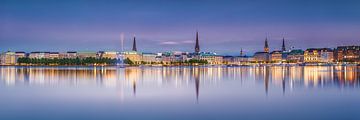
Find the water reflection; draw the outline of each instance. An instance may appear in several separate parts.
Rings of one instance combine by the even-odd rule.
[[[4,66],[0,68],[0,78],[1,86],[30,86],[63,87],[80,87],[85,86],[104,87],[128,89],[132,89],[132,94],[136,96],[137,89],[149,86],[162,88],[164,86],[177,88],[195,85],[195,90],[196,100],[199,100],[201,86],[208,86],[217,85],[224,82],[231,81],[238,81],[246,85],[254,83],[257,85],[263,85],[266,96],[269,92],[269,89],[281,88],[284,95],[287,90],[293,90],[299,88],[325,88],[329,87],[346,88],[359,88],[359,83],[360,75],[359,71],[360,67],[354,66],[323,66],[287,67],[283,66],[269,67],[140,67],[119,68],[113,67],[14,67]]]

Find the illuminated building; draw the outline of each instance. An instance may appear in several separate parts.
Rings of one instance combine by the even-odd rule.
[[[122,52],[122,53],[124,57],[124,59],[129,59],[135,63],[136,64],[140,64],[142,60],[142,55],[139,53],[135,51],[124,51],[126,52]]]
[[[274,51],[270,53],[270,61],[275,62],[281,62],[283,59],[282,60],[283,56],[282,58],[283,55],[281,51]]]
[[[65,58],[77,58],[77,52],[75,51],[68,51],[65,56]]]
[[[334,52],[334,54],[336,61],[341,62],[359,62],[360,60],[360,46],[338,46]]]
[[[1,58],[0,61],[1,59],[1,64],[4,65],[15,65],[16,63],[16,57],[15,52],[11,52],[9,51],[1,54]]]
[[[118,52],[105,52],[102,54],[102,58],[116,59],[118,59]]]
[[[254,61],[257,62],[268,62],[269,60],[269,53],[267,52],[256,52],[253,57],[254,57]]]
[[[50,58],[50,52],[32,52],[29,54],[29,58],[41,59],[44,58]]]
[[[233,65],[245,65],[249,64],[249,63],[254,61],[253,57],[247,56],[223,56],[223,62],[224,64]]]
[[[25,52],[15,52],[16,59],[21,58],[23,58],[27,57]]]
[[[158,60],[157,62],[156,56],[157,58],[157,54],[151,53],[143,53],[142,56],[142,61],[148,63],[152,63],[159,62]]]
[[[299,63],[304,61],[304,51],[300,49],[296,49],[298,50],[291,50],[288,54],[286,58],[286,60],[292,63]]]
[[[49,57],[51,59],[56,59],[60,58],[60,56],[59,52],[50,52]]]
[[[205,52],[201,52],[199,58],[201,60],[205,60],[210,64],[222,64],[223,62],[223,57],[219,55],[215,54],[217,53]]]
[[[328,63],[333,62],[334,62],[334,51],[332,49],[328,48],[322,48],[320,51],[320,62]]]
[[[307,49],[304,53],[304,62],[311,63],[317,63],[322,62],[324,63],[333,62],[333,50],[329,48],[311,48]]]
[[[312,49],[307,49],[304,53],[304,62],[319,62],[320,56],[320,51],[318,49],[314,49],[310,48]]]
[[[83,58],[87,58],[92,57],[93,58],[97,58],[98,56],[97,52],[77,52],[77,57],[83,59]]]

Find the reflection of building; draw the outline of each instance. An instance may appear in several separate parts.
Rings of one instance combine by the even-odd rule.
[[[341,62],[357,62],[355,61],[359,62],[360,60],[360,46],[338,46],[336,50],[334,52],[335,60]]]
[[[15,65],[16,63],[16,57],[15,52],[11,52],[9,51],[1,54],[1,58],[0,61],[1,59],[1,64],[4,65]]]
[[[132,87],[134,95],[136,95],[136,84],[140,77],[142,72],[140,72],[140,69],[134,68],[127,68],[126,70],[125,68],[125,72],[124,74],[126,82],[130,83],[128,84],[133,84],[131,85]]]

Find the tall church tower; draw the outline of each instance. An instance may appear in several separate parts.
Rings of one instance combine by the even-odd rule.
[[[198,32],[196,32],[196,40],[195,49],[195,53],[199,53],[200,51],[199,41],[198,36]]]
[[[241,47],[240,56],[243,56],[243,49]]]
[[[269,52],[269,49],[267,37],[266,37],[265,41],[264,52]]]
[[[283,37],[282,46],[282,51],[286,51],[285,42],[284,38]]]
[[[136,44],[136,40],[135,35],[133,39],[133,44],[132,51],[137,51]]]

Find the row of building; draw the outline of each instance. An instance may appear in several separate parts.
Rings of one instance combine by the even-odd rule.
[[[292,63],[325,63],[346,62],[360,62],[360,46],[339,46],[336,48],[309,48],[304,51],[304,50],[300,49],[286,50],[285,43],[285,39],[283,38],[281,50],[277,50],[270,52],[269,51],[268,42],[266,38],[265,41],[264,51],[255,53],[254,56],[248,58],[250,58],[254,63],[285,63],[283,62]]]
[[[277,50],[270,52],[267,37],[265,40],[264,51],[257,52],[252,56],[247,56],[243,54],[242,49],[239,56],[222,56],[212,52],[200,52],[198,32],[196,33],[195,52],[178,52],[146,53],[138,52],[137,49],[135,36],[133,42],[133,47],[131,51],[119,52],[107,52],[103,51],[95,52],[81,52],[71,51],[62,53],[58,52],[33,52],[29,53],[21,52],[5,52],[1,54],[0,59],[2,65],[14,65],[17,63],[17,59],[25,57],[32,58],[40,59],[44,58],[51,59],[74,58],[79,58],[81,59],[90,57],[97,58],[106,58],[122,60],[129,59],[136,64],[171,64],[175,63],[188,61],[192,59],[202,60],[206,60],[210,64],[214,65],[219,64],[244,65],[248,64],[261,63],[323,63],[346,62],[353,62],[360,63],[360,46],[340,46],[334,49],[328,48],[311,48],[304,50],[299,49],[287,50],[285,46],[285,39],[283,38],[281,50]]]

